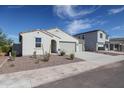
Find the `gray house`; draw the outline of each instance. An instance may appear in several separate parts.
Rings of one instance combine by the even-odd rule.
[[[104,50],[109,50],[108,43],[109,41],[108,36],[106,32],[102,30],[92,30],[94,31],[90,31],[82,33],[80,33],[73,36],[79,39],[81,39],[85,41],[85,50],[91,51]]]

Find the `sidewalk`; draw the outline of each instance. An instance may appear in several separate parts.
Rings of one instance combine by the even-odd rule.
[[[106,62],[87,62],[85,61],[81,62],[73,63],[62,65],[50,67],[44,68],[33,70],[19,72],[7,74],[0,75],[0,87],[20,87],[18,88],[23,87],[36,87],[36,86],[48,83],[54,81],[68,77],[76,75],[86,71],[91,70],[104,65],[112,63],[116,61],[118,61],[116,60],[114,61],[112,61],[108,63]],[[124,61],[124,56],[123,58]],[[121,58],[121,56],[119,57]],[[119,58],[118,60],[119,61]],[[121,60],[123,59],[120,59]]]

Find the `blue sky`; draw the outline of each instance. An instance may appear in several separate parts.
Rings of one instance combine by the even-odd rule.
[[[109,34],[110,37],[124,37],[124,6],[118,6],[120,5],[114,6],[88,6],[84,5],[80,6],[48,6],[42,5],[44,6],[0,6],[0,28],[7,34],[9,38],[11,38],[16,42],[18,42],[18,36],[19,32],[23,32],[32,30],[37,29],[48,29],[57,27],[72,35],[75,34],[82,32],[84,32],[97,29],[101,29],[105,31]]]

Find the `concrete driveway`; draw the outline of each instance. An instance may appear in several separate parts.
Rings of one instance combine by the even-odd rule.
[[[109,55],[102,54],[91,52],[77,52],[79,53],[75,53],[75,56],[82,59],[86,60],[88,62],[93,62],[102,64],[106,63],[105,64],[109,63],[107,64],[112,63],[118,61],[124,60],[124,55],[113,56]]]

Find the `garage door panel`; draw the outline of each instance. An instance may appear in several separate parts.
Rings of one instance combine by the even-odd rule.
[[[60,49],[66,52],[67,53],[74,53],[76,49],[76,44],[73,42],[60,42]]]

